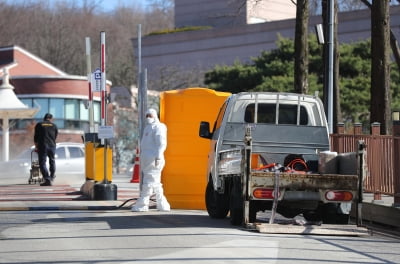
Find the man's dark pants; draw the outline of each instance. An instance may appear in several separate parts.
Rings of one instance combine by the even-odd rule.
[[[54,179],[55,175],[56,166],[55,161],[55,153],[56,149],[55,147],[41,146],[38,150],[38,154],[39,164],[40,170],[44,179],[48,181],[52,181]],[[46,164],[47,156],[49,159],[49,172],[46,165]],[[50,170],[50,175],[49,173]]]

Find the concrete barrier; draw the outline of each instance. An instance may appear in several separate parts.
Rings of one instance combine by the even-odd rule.
[[[373,203],[363,203],[362,206],[362,217],[363,221],[371,222],[376,223],[392,226],[398,228],[400,228],[400,208],[396,208],[396,207]]]

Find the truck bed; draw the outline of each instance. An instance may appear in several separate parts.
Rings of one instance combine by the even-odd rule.
[[[358,176],[356,175],[325,174],[309,174],[291,173],[279,172],[279,188],[289,188],[292,190],[305,190],[324,189],[328,189],[347,190],[356,191],[358,187]],[[263,187],[274,187],[275,179],[275,172],[251,171],[250,176],[250,188]]]

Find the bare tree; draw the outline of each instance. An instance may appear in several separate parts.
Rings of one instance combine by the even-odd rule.
[[[391,102],[390,93],[390,64],[389,47],[390,29],[389,4],[390,0],[373,0],[371,10],[371,107],[371,122],[377,122],[381,123],[381,134],[391,134],[391,111],[390,106]]]
[[[350,11],[359,10],[365,8],[365,5],[361,2],[364,0],[335,0],[335,5],[337,5],[337,8],[338,12],[341,11]],[[317,15],[324,12],[324,7],[323,1],[326,1],[324,0],[310,0],[310,6],[309,4],[310,11],[310,15]]]
[[[365,7],[361,1],[357,0],[338,0],[337,2],[339,10],[342,11],[349,11],[358,10],[364,8],[366,8]]]
[[[204,81],[205,69],[199,65],[194,67],[186,68],[175,65],[169,65],[157,68],[157,78],[153,78],[155,81],[149,82],[149,87],[157,87],[157,90],[164,91],[170,90],[179,89],[190,87],[201,87],[204,85]]]
[[[390,30],[390,44],[395,61],[397,65],[398,69],[400,69],[400,50],[398,42],[396,37],[391,29]],[[372,4],[367,0],[361,0],[361,2],[367,6],[370,10],[372,8]],[[400,0],[397,1],[400,3]]]
[[[136,35],[136,25],[145,23],[144,34],[171,26],[173,22],[172,0],[152,0],[152,5],[146,12],[139,6],[133,2],[131,6],[119,5],[111,12],[102,12],[101,3],[107,0],[84,0],[80,7],[77,1],[51,1],[51,7],[48,0],[26,0],[16,4],[0,3],[0,36],[0,46],[17,45],[22,47],[69,74],[86,75],[85,55],[85,37],[90,37],[92,44],[92,62],[93,68],[99,66],[100,58],[100,50],[99,40],[100,31],[106,31],[107,78],[116,86],[129,86],[135,83],[136,75],[134,58],[130,39]]]

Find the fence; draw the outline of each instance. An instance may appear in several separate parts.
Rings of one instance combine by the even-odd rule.
[[[374,193],[374,199],[378,200],[381,199],[381,194],[393,195],[396,203],[400,202],[400,130],[400,124],[393,124],[393,135],[380,135],[380,123],[373,123],[371,126],[371,135],[366,135],[362,134],[361,124],[355,124],[353,128],[353,134],[344,134],[344,128],[343,124],[338,124],[337,130],[337,134],[331,134],[330,138],[332,150],[339,153],[348,152],[353,152],[357,150],[357,144],[358,140],[363,140],[366,145],[368,174],[365,176],[364,185],[364,191]]]

